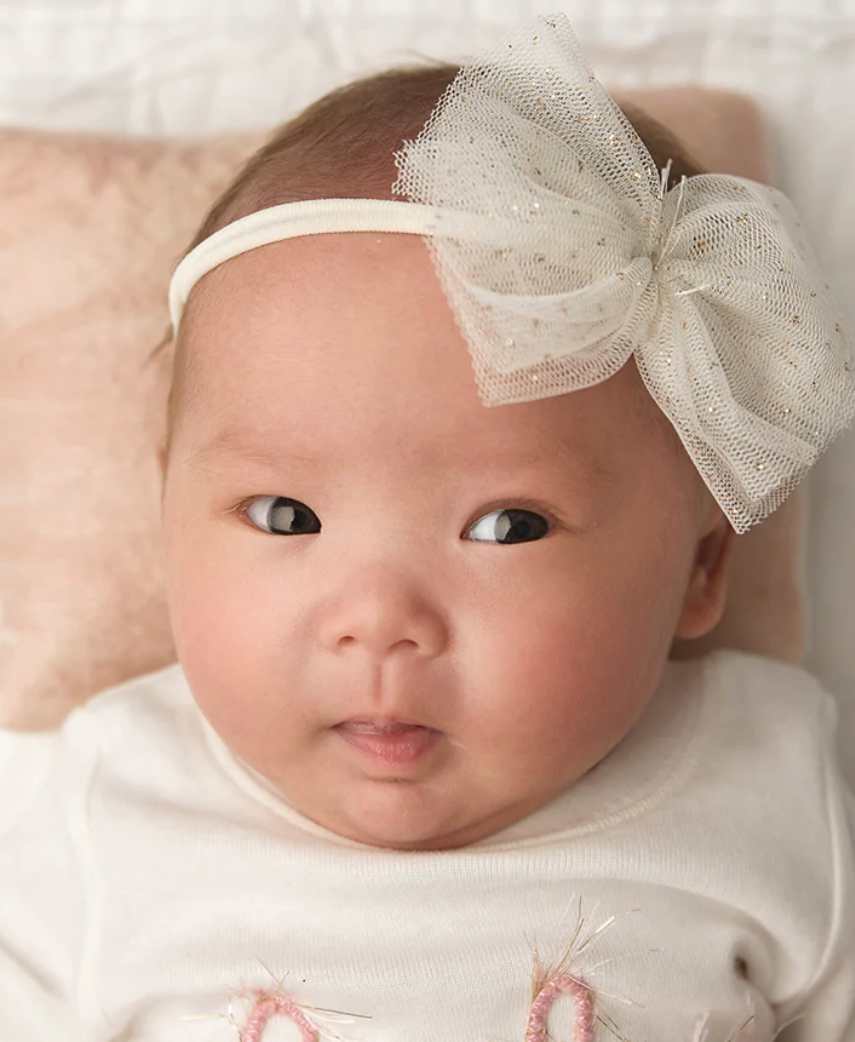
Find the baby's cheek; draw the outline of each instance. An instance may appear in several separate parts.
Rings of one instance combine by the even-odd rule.
[[[592,550],[584,561],[566,561],[543,573],[527,592],[519,585],[500,616],[492,613],[492,628],[484,628],[481,660],[487,679],[485,690],[502,705],[505,722],[514,729],[521,742],[548,744],[572,734],[582,757],[603,755],[630,728],[657,684],[668,646],[663,616],[668,614],[668,598],[651,597],[649,585],[656,580],[652,566],[645,582],[640,576],[628,581],[628,563],[616,563],[614,548],[600,559]]]
[[[603,653],[608,654],[609,648],[603,646],[603,633],[595,612],[591,610],[588,592],[583,582],[556,582],[554,576],[550,582],[537,584],[527,591],[518,583],[499,611],[498,605],[489,613],[472,613],[481,622],[475,638],[481,647],[476,661],[482,676],[470,678],[472,690],[484,689],[490,699],[501,704],[508,715],[517,712],[522,730],[538,730],[548,706],[566,704],[570,713],[577,689],[585,690],[593,665]]]
[[[251,582],[244,570],[234,567],[225,555],[204,552],[204,547],[186,553],[170,577],[170,604],[177,652],[199,701],[224,702],[237,690],[249,694],[256,686],[259,675],[263,672],[272,638],[272,620],[277,619],[263,587]]]

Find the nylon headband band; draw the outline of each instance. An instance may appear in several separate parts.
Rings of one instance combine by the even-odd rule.
[[[412,202],[364,198],[299,201],[266,208],[225,226],[197,246],[183,258],[174,272],[169,289],[169,303],[173,332],[177,334],[182,314],[192,288],[206,274],[224,262],[250,250],[288,239],[320,234],[356,232],[396,233],[429,236],[462,237],[477,235],[482,241],[499,243],[506,235],[502,220],[488,220],[480,215],[472,215]]]

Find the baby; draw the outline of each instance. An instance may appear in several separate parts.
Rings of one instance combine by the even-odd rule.
[[[0,846],[0,1038],[5,1042],[323,1042],[772,1042],[855,1042],[855,905],[851,803],[834,762],[834,701],[801,669],[730,651],[683,663],[667,660],[672,641],[706,635],[722,615],[733,536],[776,508],[855,408],[837,316],[783,196],[747,181],[701,174],[659,130],[639,119],[646,147],[591,74],[562,16],[528,26],[458,76],[450,66],[377,76],[327,96],[278,132],[215,206],[173,280],[171,302],[177,338],[163,484],[163,529],[170,610],[180,664],[107,692],[68,718],[45,790]]]

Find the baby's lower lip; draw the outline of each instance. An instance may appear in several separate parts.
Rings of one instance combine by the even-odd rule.
[[[412,765],[422,758],[438,743],[440,732],[421,726],[409,726],[392,733],[366,732],[344,723],[335,728],[349,744],[369,756],[375,763],[384,764],[398,768]]]

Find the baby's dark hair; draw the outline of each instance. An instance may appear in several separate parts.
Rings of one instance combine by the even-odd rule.
[[[418,135],[440,98],[460,70],[456,64],[436,64],[417,67],[401,68],[366,77],[332,91],[278,129],[263,147],[252,156],[209,211],[187,252],[228,223],[264,208],[288,202],[322,198],[393,198],[391,186],[398,176],[393,157],[404,141]],[[624,105],[623,110],[660,169],[672,160],[671,182],[703,172],[677,140],[663,125],[639,109]]]
[[[440,63],[395,69],[368,76],[332,91],[276,130],[265,144],[251,156],[208,212],[186,252],[229,223],[268,207],[291,202],[324,198],[394,198],[391,187],[398,175],[393,156],[406,140],[416,137],[459,70],[457,65]],[[661,169],[671,160],[671,183],[703,172],[672,133],[643,110],[624,104],[623,111],[649,150],[657,167]],[[181,371],[181,343],[178,339],[169,401],[167,446],[171,437]],[[169,336],[157,350],[171,342]]]

